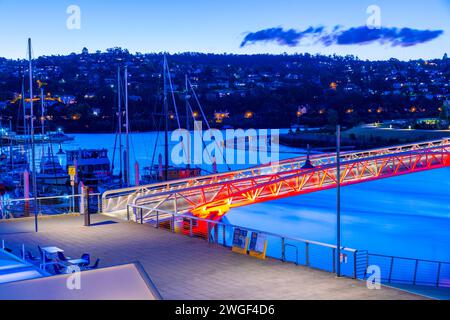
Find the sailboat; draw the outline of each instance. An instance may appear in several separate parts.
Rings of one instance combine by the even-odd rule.
[[[50,147],[49,146],[47,155],[43,155],[40,162],[40,172],[36,176],[37,181],[40,186],[67,186],[69,182],[69,177],[68,172],[64,170],[59,161],[58,158],[51,153]]]
[[[148,184],[161,181],[177,180],[201,175],[201,169],[196,167],[191,167],[189,164],[184,167],[174,166],[170,165],[168,160],[169,150],[168,132],[169,128],[169,118],[168,95],[168,86],[170,86],[176,116],[179,128],[180,126],[177,108],[173,94],[174,94],[167,60],[164,55],[163,68],[163,76],[164,82],[163,86],[164,90],[163,103],[164,131],[164,161],[162,154],[158,154],[158,164],[153,164],[150,166],[143,167],[144,172],[140,181],[144,184]],[[188,97],[187,75],[186,77],[186,88],[184,97],[186,102],[186,129],[189,130],[189,123],[190,117]],[[157,139],[156,144],[158,143],[158,137]],[[189,150],[186,152],[189,154]]]

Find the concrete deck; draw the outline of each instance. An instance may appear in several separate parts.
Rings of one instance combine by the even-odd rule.
[[[4,239],[9,247],[18,253],[22,243],[37,256],[37,245],[46,246],[57,246],[65,250],[66,256],[77,257],[86,252],[91,253],[91,261],[100,258],[100,267],[110,266],[137,261],[141,262],[147,272],[159,290],[164,299],[340,299],[424,299],[423,297],[392,288],[384,287],[380,290],[368,290],[364,282],[343,278],[337,278],[332,274],[270,259],[264,261],[233,253],[228,249],[217,245],[209,244],[204,240],[171,233],[165,230],[159,230],[147,225],[119,221],[100,215],[94,215],[92,221],[97,225],[90,227],[84,227],[82,217],[72,216],[45,218],[40,220],[40,232],[35,234],[33,220],[28,220],[12,222],[0,221],[0,239]]]

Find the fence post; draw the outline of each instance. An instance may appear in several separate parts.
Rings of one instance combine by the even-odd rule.
[[[144,209],[140,208],[140,221],[142,225],[143,223],[143,210]]]
[[[417,258],[416,260],[414,274],[413,286],[414,285],[416,285],[417,272],[419,260]]]
[[[440,279],[441,266],[441,262],[438,263],[437,277],[436,286],[439,287]]]
[[[389,274],[388,283],[392,282],[391,281],[393,269],[394,259],[394,257],[391,257],[391,261]]]
[[[306,266],[309,266],[310,265],[309,258],[309,242],[305,242],[305,252],[306,262]]]
[[[101,213],[102,210],[100,209],[102,209],[101,206],[100,198],[100,194],[97,194],[97,207],[98,213]]]
[[[218,238],[218,226],[216,223],[213,228],[214,228],[214,243],[218,244],[219,243]]]
[[[157,209],[156,214],[156,228],[159,229],[159,212]]]
[[[285,262],[285,238],[283,237],[281,238],[282,242],[282,249],[281,247],[282,253],[282,261]]]
[[[131,220],[130,219],[130,216],[129,205],[127,205],[127,221]]]
[[[210,242],[210,224],[208,220],[207,225],[207,240],[209,244]]]
[[[191,238],[193,235],[193,229],[192,231],[193,225],[193,220],[191,217],[189,220],[189,233]]]
[[[172,214],[172,232],[175,233],[176,232],[175,227],[175,214]]]
[[[227,225],[223,224],[223,244],[226,248],[226,226]]]
[[[336,248],[332,248],[332,269],[333,271],[331,272],[335,273],[336,271]]]

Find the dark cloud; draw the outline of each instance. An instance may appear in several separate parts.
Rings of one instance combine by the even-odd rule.
[[[335,26],[330,33],[323,27],[310,27],[303,31],[297,31],[293,29],[285,30],[279,27],[262,30],[252,33],[247,33],[241,44],[241,48],[251,43],[273,41],[279,44],[294,47],[300,45],[301,40],[308,39],[325,46],[338,45],[364,45],[376,43],[385,44],[395,46],[410,47],[436,39],[443,34],[443,30],[420,30],[408,28],[390,28],[370,29],[366,26],[344,29],[339,26]]]
[[[335,37],[335,43],[339,45],[350,45],[354,44],[363,45],[377,42],[383,44],[389,44],[393,46],[399,46],[406,47],[413,46],[433,40],[444,34],[442,30],[420,30],[408,28],[396,29],[398,28],[392,28],[370,29],[366,27],[360,27],[358,28],[352,28],[337,33]]]
[[[303,38],[318,35],[324,31],[324,27],[310,27],[303,31],[297,31],[293,29],[285,30],[279,27],[275,28],[271,28],[247,34],[242,42],[240,46],[243,47],[247,45],[247,44],[264,41],[274,41],[281,45],[296,47]]]

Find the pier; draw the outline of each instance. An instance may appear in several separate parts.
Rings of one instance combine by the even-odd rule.
[[[229,249],[212,244],[198,238],[191,238],[178,234],[174,234],[161,229],[156,229],[149,225],[113,219],[102,215],[94,215],[91,227],[83,227],[83,216],[51,216],[40,220],[40,233],[34,233],[33,222],[28,219],[0,222],[0,237],[18,253],[23,243],[26,249],[37,254],[37,245],[55,245],[66,249],[69,255],[78,256],[85,252],[101,258],[101,267],[105,267],[139,261],[152,279],[164,299],[190,299],[194,300],[221,299],[370,299],[396,300],[401,299],[414,300],[428,298],[393,288],[383,286],[381,290],[368,290],[365,282],[347,278],[336,278],[333,274],[271,259],[261,260],[234,253]]]

